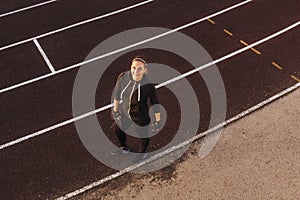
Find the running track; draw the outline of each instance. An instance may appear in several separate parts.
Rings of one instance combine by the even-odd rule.
[[[72,113],[72,90],[78,67],[71,67],[78,63],[81,63],[92,49],[108,37],[123,31],[135,28],[151,26],[173,29],[205,17],[242,2],[235,0],[214,1],[174,0],[149,1],[128,9],[142,1],[116,1],[112,4],[104,1],[90,1],[66,0],[52,2],[1,17],[0,22],[2,33],[0,37],[0,107],[1,112],[0,141],[1,184],[0,199],[54,199],[117,172],[103,165],[90,155],[82,144],[72,123],[47,131],[42,135],[5,147],[5,144],[73,118]],[[269,2],[259,0],[246,2],[235,8],[180,30],[198,42],[207,50],[214,60],[229,54],[294,24],[297,24],[288,31],[253,48],[217,64],[225,84],[227,99],[227,119],[232,117],[282,91],[300,82],[300,59],[297,53],[300,49],[299,2],[294,0],[288,2],[281,0]],[[98,86],[96,97],[96,108],[108,105],[115,79],[120,72],[128,69],[130,58],[137,53],[146,55],[151,62],[164,63],[183,73],[193,69],[188,62],[170,53],[148,49],[123,55],[114,62]],[[161,133],[151,140],[149,151],[162,147],[170,141],[180,118],[176,112],[179,108],[177,103],[169,104],[175,97],[167,90],[163,88],[158,91],[159,100],[166,109],[170,117]],[[210,101],[207,89],[202,78],[196,75],[187,77],[200,99],[201,119],[199,133],[207,130],[210,117]],[[24,2],[5,3],[1,6],[0,13],[6,13],[43,2],[36,0]],[[100,122],[108,133],[111,122],[108,110],[96,114]],[[49,60],[47,65],[37,46],[41,47]],[[132,138],[130,146],[137,147],[139,141]],[[69,26],[79,22],[85,22],[74,26]],[[61,30],[50,34],[46,34],[55,30]],[[113,136],[109,136],[112,141],[116,141]]]

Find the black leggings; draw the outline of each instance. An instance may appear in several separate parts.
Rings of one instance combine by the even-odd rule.
[[[117,137],[118,138],[120,147],[126,147],[126,134],[127,133],[123,132],[127,130],[129,126],[133,124],[133,129],[134,127],[135,132],[141,139],[141,145],[139,150],[139,152],[144,153],[145,153],[150,141],[148,132],[149,130],[149,126],[150,120],[149,118],[149,122],[141,121],[133,121],[125,117],[123,117],[120,123],[114,123],[113,130]],[[136,125],[138,124],[142,124],[142,125]],[[147,124],[145,125],[144,126],[143,124]]]

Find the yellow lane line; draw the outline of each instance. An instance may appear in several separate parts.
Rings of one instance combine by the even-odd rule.
[[[261,55],[261,52],[260,52],[254,48],[250,48],[252,51],[259,55]],[[245,42],[246,41],[241,40],[239,41],[246,46],[248,46],[250,45]]]
[[[215,24],[217,23],[212,20],[208,18],[209,19],[207,19],[210,23]]]
[[[282,70],[283,70],[283,67],[282,67],[278,64],[276,62],[272,62],[272,65],[276,67],[277,69]],[[258,55],[261,55],[261,52],[254,48],[250,48],[252,51]],[[224,28],[223,31],[230,36],[233,36],[233,33],[228,30]],[[298,82],[300,82],[300,79],[293,75],[290,76],[290,77]],[[241,43],[246,46],[249,46],[249,44],[242,40],[240,40],[240,44]],[[215,24],[216,24],[213,20],[209,19],[207,19],[210,23]]]
[[[233,36],[233,33],[232,33],[226,29],[223,29],[224,32],[231,36]]]
[[[272,62],[272,65],[279,69],[280,70],[284,69],[278,64],[274,62]]]
[[[300,79],[293,75],[290,76],[290,77],[299,82],[300,82]]]

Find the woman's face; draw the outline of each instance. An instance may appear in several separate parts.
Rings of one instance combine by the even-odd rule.
[[[142,76],[146,73],[147,69],[144,64],[143,62],[136,60],[132,62],[131,67],[131,74],[134,81],[139,81],[144,77]]]

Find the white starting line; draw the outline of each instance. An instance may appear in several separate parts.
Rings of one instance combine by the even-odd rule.
[[[161,87],[174,82],[178,80],[186,77],[196,72],[204,69],[215,64],[230,58],[239,54],[257,45],[261,44],[282,34],[300,25],[300,20],[296,23],[291,25],[286,28],[279,31],[271,35],[256,42],[238,50],[224,56],[218,59],[203,65],[195,69],[183,74],[171,79],[156,86],[157,89]],[[0,150],[1,150],[14,145],[30,139],[31,138],[39,136],[57,128],[61,127],[79,120],[110,108],[112,107],[112,104],[110,104],[93,111],[92,111],[71,119],[65,121],[49,127],[31,134],[25,136],[7,143],[0,145]]]
[[[49,1],[48,1],[37,4],[29,6],[19,9],[9,12],[1,14],[0,13],[0,18],[5,17],[9,15],[10,15],[24,11],[38,7],[51,3],[58,1],[59,0],[51,0]]]
[[[52,73],[56,72],[55,71],[55,70],[49,59],[43,49],[39,43],[35,38],[34,41],[34,42],[36,46],[41,54],[47,65]]]
[[[99,180],[67,194],[56,199],[59,200],[65,200],[73,197],[83,193],[104,183],[121,176],[136,169],[162,157],[188,145],[197,140],[226,126],[238,120],[239,119],[244,117],[268,104],[293,91],[300,87],[300,83],[298,83],[293,86],[279,93],[264,101],[233,117],[216,126],[189,139],[160,153],[149,158],[142,162],[128,167],[116,173]]]
[[[129,49],[133,47],[138,46],[143,44],[163,37],[169,35],[173,33],[202,22],[210,18],[212,18],[239,7],[248,3],[252,1],[253,0],[247,0],[229,7],[225,9],[219,11],[215,13],[194,21],[174,29],[158,35],[139,42],[125,47],[108,53],[91,59],[64,68],[56,71],[54,73],[48,74],[43,75],[33,79],[16,84],[0,90],[0,94],[5,92],[11,90],[27,85],[52,76],[81,66],[95,61],[106,57],[123,51]],[[51,32],[32,38],[13,44],[11,44],[16,46],[16,45],[44,37],[50,34],[52,34],[56,33],[55,31]],[[9,48],[12,46],[10,45],[5,47],[0,48],[0,52],[4,48]],[[62,31],[66,29],[67,27],[56,31]],[[148,3],[151,1],[145,1]],[[71,26],[75,26],[75,25],[71,25]],[[93,22],[95,19],[94,17]],[[145,2],[142,3],[145,4]]]

